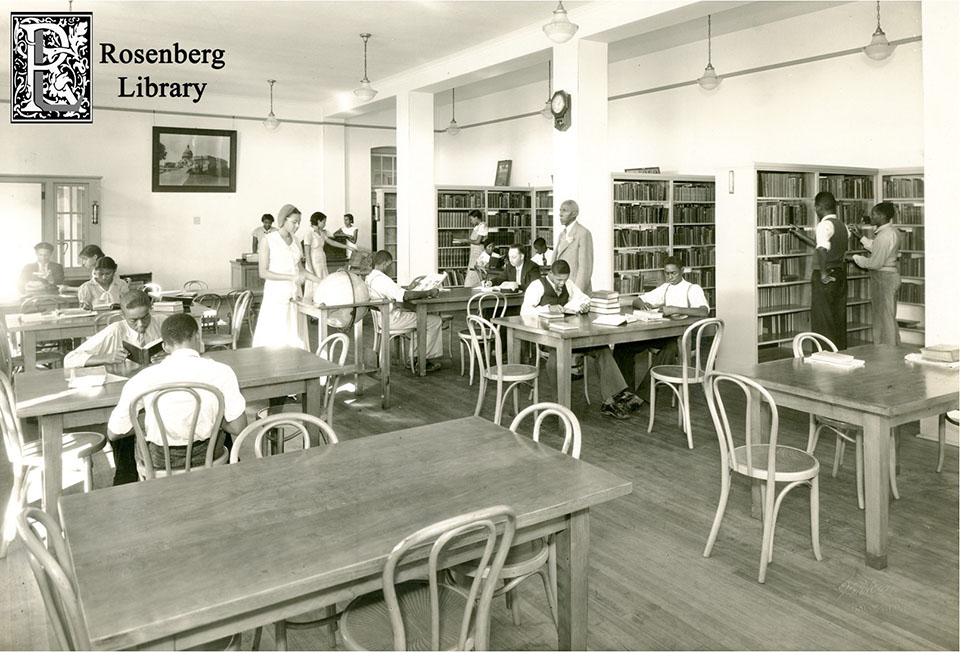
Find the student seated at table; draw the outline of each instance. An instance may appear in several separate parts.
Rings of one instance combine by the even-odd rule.
[[[431,298],[439,295],[439,290],[416,291],[400,286],[388,276],[389,269],[394,263],[392,254],[384,249],[374,253],[373,269],[365,279],[373,300],[391,299],[397,302],[422,298]],[[440,364],[434,360],[442,357],[441,321],[438,315],[428,314],[426,324],[427,364],[426,372],[438,371]],[[417,316],[415,312],[404,310],[395,304],[390,313],[390,329],[410,328],[417,325]]]
[[[141,290],[130,290],[121,296],[119,301],[123,319],[109,325],[86,340],[78,347],[66,355],[64,362],[64,368],[123,363],[128,354],[122,343],[127,342],[141,346],[148,344],[160,338],[161,319],[151,315],[151,298]]]
[[[551,266],[546,278],[532,281],[526,290],[521,308],[521,316],[536,316],[545,312],[557,313],[568,312],[587,313],[590,307],[590,298],[569,280],[570,268],[567,261],[557,260]],[[574,352],[590,356],[596,360],[600,378],[600,389],[603,400],[601,407],[601,414],[620,419],[626,419],[641,407],[642,401],[630,391],[613,358],[608,345],[578,349]],[[551,349],[550,358],[547,366],[548,374],[556,369],[555,350]]]
[[[210,392],[198,391],[201,403],[191,455],[191,467],[203,466],[210,439],[222,429],[228,433],[225,444],[229,445],[229,435],[237,435],[246,427],[245,400],[240,391],[237,377],[231,366],[199,356],[202,346],[198,324],[190,314],[180,313],[168,316],[161,328],[164,349],[169,355],[160,363],[147,367],[128,380],[122,390],[118,403],[112,412],[107,427],[108,436],[115,446],[121,439],[133,440],[130,404],[133,397],[160,385],[187,381],[212,385],[222,392],[224,399],[223,423],[214,423],[218,410],[218,401]],[[172,393],[162,397],[159,407],[170,449],[171,467],[175,469],[185,468],[186,452],[195,402],[191,395]],[[163,442],[152,408],[152,400],[149,395],[144,401],[144,433],[154,469],[165,469]],[[141,450],[137,446],[134,461],[141,461]],[[137,478],[136,466],[134,462],[131,481]],[[129,469],[124,468],[125,477],[129,477]],[[118,460],[117,473],[121,470]]]
[[[493,273],[490,279],[493,285],[501,285],[505,283],[515,283],[518,290],[525,291],[531,282],[541,278],[539,266],[526,259],[524,246],[520,244],[511,244],[508,251],[508,263],[503,269]]]
[[[39,242],[34,248],[37,261],[24,266],[18,278],[18,289],[21,294],[31,293],[56,292],[57,286],[64,283],[64,271],[63,266],[52,259],[54,248],[49,242]]]
[[[546,267],[552,264],[554,257],[554,253],[553,249],[549,249],[545,239],[541,237],[537,237],[533,243],[534,254],[531,258],[531,261],[542,267]]]
[[[632,304],[635,309],[661,309],[664,316],[677,315],[686,315],[696,317],[706,317],[709,312],[709,305],[701,286],[686,281],[682,274],[682,263],[679,258],[672,256],[665,259],[664,270],[666,282],[635,299]],[[659,352],[654,354],[651,366],[675,364],[678,358],[680,338],[672,337],[617,344],[614,350],[614,357],[623,375],[630,387],[634,387],[635,377],[635,356],[652,348],[658,348]],[[637,390],[641,397],[649,395],[650,372],[648,368]]]
[[[92,309],[97,306],[119,304],[121,298],[128,290],[128,283],[116,276],[117,264],[111,257],[100,257],[96,263],[93,274],[93,279],[82,284],[78,292],[78,300],[82,308]]]

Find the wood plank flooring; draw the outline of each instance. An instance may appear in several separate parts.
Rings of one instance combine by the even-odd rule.
[[[864,566],[863,514],[857,507],[852,446],[836,479],[831,477],[834,439],[823,437],[816,452],[822,464],[820,502],[822,562],[814,560],[809,540],[809,491],[799,487],[785,499],[777,525],[774,558],[764,585],[757,584],[761,523],[750,516],[750,492],[747,483],[735,480],[720,535],[710,558],[701,556],[719,496],[719,451],[702,393],[693,392],[694,450],[688,450],[666,393],[659,397],[655,430],[647,435],[647,407],[627,422],[599,416],[598,381],[591,377],[592,406],[586,406],[577,380],[572,397],[584,431],[582,458],[634,482],[633,494],[593,509],[588,648],[602,650],[744,649],[757,650],[958,649],[958,449],[949,447],[943,474],[935,474],[937,444],[915,437],[916,427],[907,427],[901,442],[899,486],[902,499],[891,504],[889,567],[881,572]],[[421,379],[396,365],[392,382],[393,408],[381,411],[377,387],[371,380],[366,395],[356,399],[346,386],[338,396],[334,426],[341,439],[351,439],[472,414],[478,388],[459,375],[459,360],[445,359],[442,370]],[[0,560],[0,649],[45,649],[54,647],[39,594],[19,543],[15,541],[6,560]],[[494,606],[491,646],[495,649],[556,649],[557,638],[538,579],[520,586],[522,625],[514,626],[502,600]],[[782,409],[781,442],[803,448],[806,441],[806,416]],[[289,631],[290,649],[323,649],[330,645],[323,630]],[[102,456],[97,459],[96,486],[108,486],[112,472]],[[10,485],[9,464],[0,468],[0,490],[5,501]],[[493,418],[493,397],[490,391],[481,416]],[[273,639],[268,627],[260,649],[271,649]],[[243,647],[249,650],[251,638],[246,632]]]

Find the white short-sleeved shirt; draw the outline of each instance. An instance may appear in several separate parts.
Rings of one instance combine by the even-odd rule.
[[[489,232],[489,228],[487,222],[479,222],[473,229],[471,235],[471,239],[476,240],[481,238],[485,238]]]
[[[709,305],[701,286],[682,279],[678,284],[665,283],[654,289],[639,296],[643,301],[653,307],[660,307],[664,306],[686,308],[694,308],[705,307],[709,309]]]
[[[120,304],[120,297],[128,291],[128,285],[126,281],[116,276],[110,286],[106,290],[98,283],[94,280],[89,281],[82,284],[78,292],[78,300],[80,304],[84,304],[92,306],[107,304]]]
[[[405,290],[389,277],[379,270],[374,269],[365,279],[373,300],[382,299],[390,299],[397,302],[403,302],[405,295]],[[391,311],[391,320],[398,319],[403,310],[395,305]]]
[[[187,381],[209,384],[220,390],[224,398],[224,420],[229,422],[241,416],[246,408],[245,400],[240,391],[236,374],[228,365],[201,357],[197,351],[190,349],[179,349],[157,364],[141,371],[130,379],[124,386],[118,403],[111,414],[107,427],[113,433],[126,433],[134,427],[130,419],[130,404],[134,396],[162,384]],[[195,403],[193,397],[186,393],[172,393],[161,398],[159,407],[167,432],[168,444],[172,446],[186,446],[189,439],[189,429]],[[217,412],[217,401],[210,392],[199,391],[201,405],[194,441],[208,440],[220,425],[214,422]],[[149,394],[145,400],[145,431],[147,440],[158,445],[163,445],[158,427],[152,413],[153,398]]]
[[[836,218],[836,214],[831,214],[823,217],[817,225],[815,231],[815,240],[817,248],[822,248],[828,251],[831,249],[831,239],[835,232],[834,226],[831,218]]]
[[[99,332],[87,339],[79,346],[64,357],[63,368],[83,367],[89,358],[96,355],[101,355],[123,350],[123,342],[138,343],[139,334],[130,327],[123,319],[109,325]],[[156,314],[152,314],[143,339],[144,343],[150,343],[161,337],[160,331],[163,318]]]
[[[539,304],[545,292],[544,283],[550,282],[546,278],[534,280],[528,285],[524,295],[521,311],[521,316],[528,316],[537,315],[548,308]],[[580,290],[569,278],[564,284],[569,296],[567,303],[563,307],[569,310],[578,311],[590,304],[590,297]]]

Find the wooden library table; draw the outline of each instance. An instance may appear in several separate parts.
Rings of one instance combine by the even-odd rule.
[[[404,307],[413,310],[417,313],[417,331],[419,375],[426,376],[426,315],[430,312],[455,311],[466,310],[467,304],[470,298],[479,292],[473,288],[456,287],[454,288],[443,288],[438,296],[430,299],[420,299],[404,302]],[[505,292],[500,295],[505,298],[508,307],[522,305],[523,292]]]
[[[731,369],[755,380],[769,391],[778,407],[787,407],[861,426],[864,432],[864,469],[866,564],[877,569],[886,568],[889,509],[889,445],[891,428],[927,417],[940,415],[958,407],[958,371],[906,361],[904,355],[919,351],[914,346],[864,345],[844,351],[866,362],[862,368],[846,369],[808,363],[792,358]],[[759,400],[754,400],[753,421],[759,428],[761,417]]]
[[[517,513],[517,543],[557,533],[560,649],[587,649],[590,507],[630,493],[632,483],[479,418],[469,417],[171,477],[61,497],[60,511],[69,550],[75,568],[80,605],[94,649],[143,648],[180,649],[287,618],[379,589],[386,556],[402,538],[423,527],[454,515],[499,504],[511,506]],[[467,545],[443,560],[450,566],[478,556],[481,550]],[[403,575],[415,576],[422,563]]]
[[[25,300],[34,296],[49,296],[54,298],[61,307],[74,307],[78,306],[78,298],[76,293],[70,294],[29,294],[12,296],[0,297],[0,316],[12,313],[17,313],[21,312],[21,306]]]
[[[106,423],[119,398],[124,383],[116,382],[85,390],[69,389],[63,368],[16,376],[14,390],[19,418],[39,417],[44,464],[42,495],[44,510],[56,517],[56,506],[62,483],[61,454],[61,439],[65,428],[75,429],[96,424]],[[304,412],[320,417],[322,406],[320,377],[342,373],[342,367],[323,360],[305,350],[289,347],[263,347],[209,352],[204,356],[229,365],[236,373],[241,391],[247,401],[287,396],[293,394],[301,395]],[[121,365],[107,367],[115,373],[129,376],[140,369],[129,361]]]
[[[21,313],[13,313],[2,316],[6,321],[6,328],[11,333],[19,333],[21,340],[21,348],[24,361],[24,374],[30,375],[38,372],[36,365],[37,344],[41,342],[75,338],[87,337],[94,334],[94,323],[97,315],[92,315],[76,317],[66,316],[55,319],[41,321],[21,322]]]
[[[696,318],[690,317],[680,320],[667,319],[645,322],[638,321],[619,326],[606,326],[592,324],[598,314],[588,313],[583,315],[567,316],[565,321],[578,323],[578,329],[561,332],[548,327],[548,320],[535,316],[518,316],[495,319],[494,323],[506,330],[508,362],[514,364],[521,362],[518,341],[528,341],[542,346],[556,349],[557,402],[571,408],[571,369],[573,351],[581,348],[670,337],[679,337]]]

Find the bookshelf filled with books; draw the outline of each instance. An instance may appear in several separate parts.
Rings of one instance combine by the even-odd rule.
[[[686,279],[703,287],[713,315],[716,306],[715,229],[715,177],[705,176],[625,173],[613,175],[614,290],[622,294],[635,294],[650,290],[664,282],[663,271],[664,260],[671,255],[679,256],[684,264]]]
[[[726,186],[717,194],[717,210],[725,225],[717,245],[718,301],[724,308],[719,315],[726,323],[721,355],[721,362],[750,363],[792,356],[792,339],[797,333],[811,330],[810,313],[811,292],[810,279],[814,257],[813,250],[791,233],[792,224],[799,225],[813,238],[815,225],[814,196],[821,191],[832,191],[838,202],[838,216],[846,223],[863,223],[875,201],[878,170],[871,169],[770,164],[758,164],[727,170]],[[872,341],[869,283],[865,272],[849,261],[847,267],[847,345],[854,346]],[[848,245],[852,254],[862,247],[852,237]],[[756,283],[744,282],[751,277]],[[752,214],[755,219],[742,219]]]
[[[535,228],[534,239],[541,236],[545,240],[549,249],[554,249],[555,243],[553,229],[553,192],[552,188],[535,188]]]
[[[901,277],[901,284],[898,296],[897,320],[900,325],[901,340],[905,343],[923,345],[925,317],[924,301],[925,283],[925,252],[924,175],[922,167],[880,171],[879,194],[882,201],[888,201],[894,204],[896,211],[895,225],[900,232],[900,255],[898,263]]]

